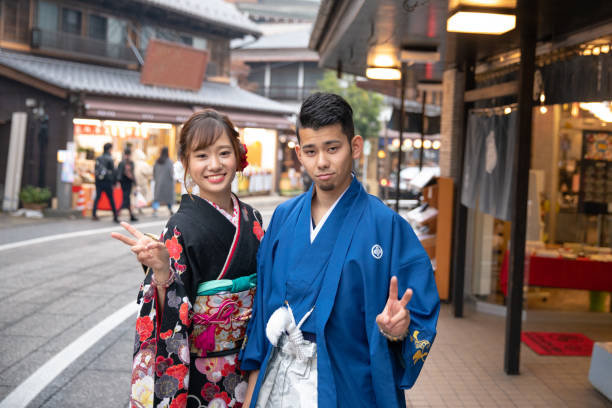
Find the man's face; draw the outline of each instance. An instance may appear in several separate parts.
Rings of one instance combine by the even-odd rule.
[[[317,187],[323,191],[344,191],[351,182],[352,161],[360,156],[363,144],[361,136],[356,135],[349,144],[348,138],[342,131],[341,124],[334,124],[317,129],[303,128],[299,129],[300,145],[296,147],[297,156]]]

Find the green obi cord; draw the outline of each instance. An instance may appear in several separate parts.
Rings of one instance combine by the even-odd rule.
[[[197,292],[197,296],[204,296],[213,295],[225,291],[232,293],[238,293],[256,287],[256,274],[251,275],[237,278],[233,280],[225,279],[213,280],[201,283],[198,287]]]

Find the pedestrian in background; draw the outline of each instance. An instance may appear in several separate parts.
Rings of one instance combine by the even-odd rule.
[[[142,150],[138,149],[133,152],[134,166],[134,173],[136,186],[135,193],[136,200],[134,204],[138,210],[140,215],[142,213],[142,208],[147,206],[152,200],[152,195],[150,185],[153,178],[153,168],[146,160],[146,156]]]
[[[94,172],[95,176],[96,196],[93,207],[92,215],[92,219],[97,221],[99,219],[96,214],[99,201],[103,192],[106,194],[110,203],[113,214],[113,221],[118,223],[117,212],[113,196],[113,189],[116,179],[113,157],[111,156],[112,144],[107,142],[103,147],[103,154],[96,159]]]
[[[155,163],[153,173],[155,184],[154,200],[153,205],[154,215],[161,204],[166,204],[171,216],[173,213],[172,208],[175,198],[175,192],[174,188],[175,184],[174,179],[174,172],[173,163],[169,156],[167,147],[163,147],[160,156]]]
[[[123,160],[119,163],[117,171],[117,177],[121,187],[123,195],[122,204],[119,212],[123,209],[128,209],[130,216],[130,221],[134,222],[139,220],[133,214],[131,203],[131,194],[133,186],[136,183],[134,162],[131,159],[131,150],[127,147],[124,151]]]

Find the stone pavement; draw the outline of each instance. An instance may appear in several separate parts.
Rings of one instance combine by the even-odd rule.
[[[437,336],[419,379],[413,389],[406,392],[408,407],[607,407],[612,407],[612,403],[592,387],[588,380],[590,357],[539,356],[522,343],[521,350],[521,375],[508,377],[503,370],[505,318],[486,314],[467,311],[465,318],[457,319],[451,316],[452,311],[450,305],[443,305],[440,315]],[[612,313],[580,313],[527,311],[527,320],[523,324],[523,331],[580,332],[596,341],[612,341]]]

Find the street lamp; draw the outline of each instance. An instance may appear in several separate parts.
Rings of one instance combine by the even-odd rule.
[[[516,17],[515,12],[516,4],[516,0],[451,0],[449,3],[449,17],[447,20],[447,31],[451,32],[500,35],[512,30],[516,27]]]

